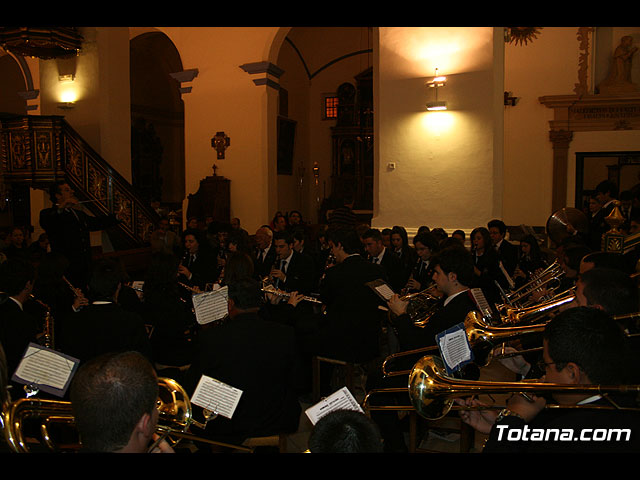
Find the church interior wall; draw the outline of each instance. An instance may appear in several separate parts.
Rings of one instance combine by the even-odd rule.
[[[494,118],[495,108],[502,100],[502,61],[494,61],[497,54],[501,60],[502,45],[494,43],[493,28],[386,28],[380,28],[379,64],[374,67],[374,75],[378,75],[376,101],[376,163],[378,201],[375,205],[373,224],[379,226],[404,225],[409,231],[421,226],[470,229],[499,214],[494,203],[494,191],[502,182],[502,120]],[[435,92],[424,85],[434,74],[437,67],[439,75],[447,75],[447,85],[438,89],[439,99],[447,101],[447,112],[426,112],[426,101],[433,101]]]

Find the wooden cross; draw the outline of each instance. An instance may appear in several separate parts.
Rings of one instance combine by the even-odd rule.
[[[216,133],[216,135],[211,139],[211,143],[212,147],[217,151],[217,159],[225,159],[225,150],[230,144],[230,138],[222,131]]]

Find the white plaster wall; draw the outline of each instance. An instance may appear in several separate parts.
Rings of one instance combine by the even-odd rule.
[[[501,192],[502,170],[502,120],[495,117],[496,107],[502,105],[502,44],[495,42],[493,28],[460,28],[428,27],[402,28],[379,28],[379,55],[374,73],[374,95],[376,99],[376,159],[377,189],[373,225],[378,227],[402,225],[411,231],[422,225],[445,228],[448,232],[456,228],[471,229],[501,214],[496,192]],[[435,68],[439,69],[438,73],[447,76],[447,85],[439,90],[439,100],[447,100],[448,112],[426,112],[425,103],[434,99],[434,91],[425,87],[425,81],[435,73]],[[395,170],[388,167],[390,162],[395,162]]]

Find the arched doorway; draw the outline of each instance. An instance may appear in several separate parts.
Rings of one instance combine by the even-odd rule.
[[[0,48],[0,113],[9,113],[13,114],[26,115],[27,111],[25,99],[18,94],[25,91],[25,79],[19,64],[10,54],[3,54]]]
[[[185,195],[184,148],[184,107],[178,83],[170,74],[182,71],[182,63],[176,48],[167,36],[159,32],[148,32],[131,39],[130,47],[131,115],[132,135],[131,139],[132,157],[132,183],[147,201],[158,199],[165,205],[172,208],[179,208]]]

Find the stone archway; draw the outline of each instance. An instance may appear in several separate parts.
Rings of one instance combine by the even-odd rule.
[[[182,63],[177,50],[168,37],[160,32],[148,32],[135,37],[130,41],[131,87],[132,162],[132,183],[148,201],[158,197],[164,204],[180,205],[185,195],[184,129],[184,103],[181,97],[180,83],[171,75],[182,71]]]

